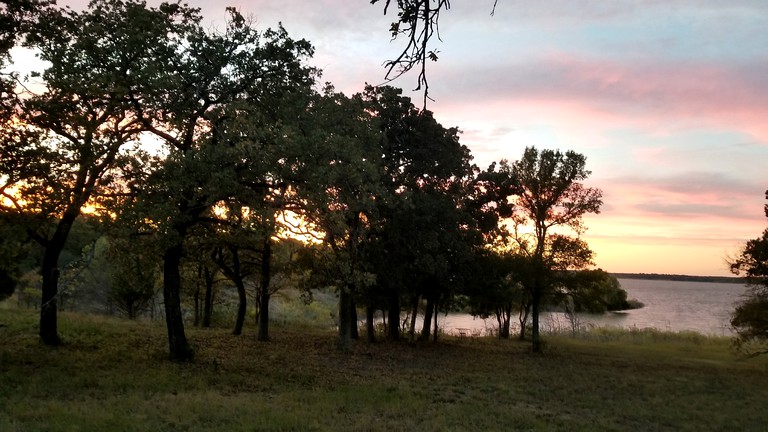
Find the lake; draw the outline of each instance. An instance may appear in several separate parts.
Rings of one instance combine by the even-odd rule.
[[[748,289],[742,284],[634,279],[619,279],[621,286],[628,292],[628,298],[638,300],[644,304],[643,308],[619,312],[600,314],[578,314],[578,320],[581,325],[593,325],[602,327],[643,328],[653,328],[666,331],[692,331],[709,335],[732,335],[729,320],[735,304]],[[457,328],[486,331],[497,327],[495,319],[484,320],[465,314],[440,315],[439,322],[448,333],[456,333]],[[541,327],[542,331],[561,330],[569,330],[572,326],[564,313],[548,312],[541,315]],[[512,325],[517,323],[515,314]]]

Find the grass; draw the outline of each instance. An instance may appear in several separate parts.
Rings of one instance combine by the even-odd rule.
[[[317,327],[290,324],[274,326],[271,343],[257,343],[252,327],[239,337],[232,336],[228,329],[188,329],[188,335],[197,352],[195,363],[177,364],[166,361],[166,342],[163,323],[125,321],[112,318],[62,313],[59,326],[66,345],[55,349],[40,345],[36,335],[37,316],[34,311],[0,308],[0,431],[326,431],[541,430],[692,431],[717,430],[764,431],[768,422],[768,358],[742,359],[733,354],[728,339],[650,331],[595,330],[579,338],[548,336],[544,355],[530,354],[528,343],[480,338],[443,338],[442,342],[411,345],[406,343],[357,344],[349,355],[337,351],[333,332]]]

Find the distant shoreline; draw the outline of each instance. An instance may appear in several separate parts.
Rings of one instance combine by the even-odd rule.
[[[646,273],[609,273],[614,277],[622,279],[633,279],[656,280],[681,281],[700,282],[730,283],[739,284],[746,284],[745,278],[739,277],[717,276],[694,276],[690,275],[668,274]]]

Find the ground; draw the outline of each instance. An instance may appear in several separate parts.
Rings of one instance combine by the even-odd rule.
[[[350,354],[338,351],[332,329],[316,326],[274,325],[271,342],[257,343],[252,327],[239,337],[231,335],[229,329],[187,329],[197,353],[194,363],[176,364],[167,360],[164,326],[160,323],[63,313],[60,326],[65,345],[59,348],[43,347],[37,340],[35,311],[0,309],[0,430],[5,431],[139,431],[367,430],[371,431],[448,430],[763,430],[768,422],[764,401],[768,400],[768,358],[742,359],[732,350],[729,339],[648,331],[618,331],[596,330],[579,338],[547,337],[544,354],[530,354],[528,343],[487,338],[454,338],[447,336],[437,343],[357,343]]]

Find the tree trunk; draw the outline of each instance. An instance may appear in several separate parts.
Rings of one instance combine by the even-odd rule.
[[[541,290],[538,285],[534,289],[532,293],[532,351],[537,353],[541,352],[539,321]]]
[[[359,340],[359,336],[358,317],[356,303],[353,296],[351,302],[351,306],[350,310],[351,322],[350,335],[353,340]]]
[[[531,304],[525,302],[521,305],[518,319],[519,317],[520,329],[519,340],[525,340],[525,336],[527,327],[528,318],[530,315]]]
[[[211,327],[211,317],[213,309],[213,295],[214,275],[206,265],[203,269],[204,273],[205,289],[203,305],[202,323],[202,327],[207,328]]]
[[[427,300],[423,324],[421,331],[420,340],[429,340],[431,333],[431,325],[433,313],[434,305],[433,295],[429,295],[426,300]]]
[[[497,306],[497,308],[494,313],[494,315],[497,321],[498,329],[498,335],[499,339],[503,339],[503,322],[499,308]]]
[[[374,343],[376,340],[375,334],[374,315],[375,311],[374,307],[370,306],[366,306],[366,338],[368,343]]]
[[[262,341],[269,341],[269,308],[270,296],[269,287],[271,279],[271,238],[268,236],[266,237],[262,251],[261,275],[259,299],[258,330],[257,340]]]
[[[434,318],[433,333],[433,340],[435,343],[438,339],[439,328],[438,327],[438,323],[439,307],[437,302],[435,302],[434,309],[433,320]]]
[[[194,353],[187,340],[184,329],[183,317],[181,309],[181,302],[180,298],[181,286],[180,263],[183,249],[182,240],[176,241],[165,250],[163,258],[163,270],[164,284],[163,288],[164,304],[169,342],[169,348],[170,358],[175,361],[187,361],[192,359]],[[183,233],[178,234],[183,238]]]
[[[44,345],[56,346],[61,344],[61,339],[58,334],[57,316],[58,308],[58,281],[60,273],[58,266],[58,261],[72,227],[79,213],[79,206],[76,211],[67,211],[57,225],[56,230],[50,240],[40,243],[44,248],[44,253],[41,271],[42,283],[39,335]]]
[[[507,311],[505,316],[503,320],[503,324],[501,328],[500,335],[501,339],[509,339],[510,335],[510,327],[511,315],[511,311]]]
[[[351,351],[351,323],[352,319],[351,315],[351,311],[353,303],[352,300],[351,287],[343,287],[339,293],[339,346],[342,351]]]
[[[497,309],[497,319],[499,326],[499,339],[509,339],[510,335],[511,308],[511,304],[507,304],[502,306]]]
[[[388,312],[387,335],[388,338],[393,341],[398,341],[400,336],[400,298],[399,293],[395,292],[390,295]]]
[[[126,306],[126,310],[129,320],[133,320],[137,319],[138,314],[138,310],[137,303],[130,299],[127,302]]]
[[[417,317],[419,300],[421,296],[415,295],[412,305],[412,312],[409,329],[409,340],[413,343],[415,336],[415,324]]]
[[[233,246],[229,248],[232,256],[232,267],[229,272],[230,278],[235,285],[238,295],[238,307],[235,326],[233,330],[233,335],[241,335],[247,309],[247,299],[245,286],[241,271],[238,248]]]
[[[200,288],[199,283],[196,283],[196,288],[194,294],[194,309],[193,326],[199,326],[202,314],[201,311],[202,307],[200,299]],[[198,279],[200,275],[198,271]]]
[[[235,326],[232,333],[234,335],[241,335],[244,324],[245,317],[247,310],[247,300],[246,291],[243,280],[238,274],[234,279],[233,277],[236,288],[238,295],[238,308],[237,310]]]
[[[41,272],[42,278],[42,289],[39,330],[39,335],[43,343],[50,346],[56,346],[61,344],[61,340],[58,334],[57,323],[57,313],[58,309],[57,304],[59,271],[58,264],[59,255],[63,249],[64,242],[54,242],[53,240],[46,245],[44,255]]]

